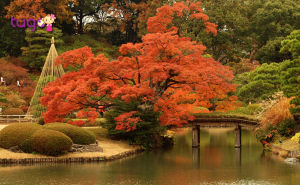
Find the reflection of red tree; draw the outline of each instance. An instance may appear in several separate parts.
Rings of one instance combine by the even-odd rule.
[[[205,147],[205,152],[204,154],[205,158],[209,158],[211,160],[207,161],[206,162],[210,165],[217,166],[221,166],[222,160],[222,153],[220,148],[215,148],[211,146],[206,148]]]

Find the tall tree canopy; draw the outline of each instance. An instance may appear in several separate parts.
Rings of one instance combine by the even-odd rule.
[[[300,17],[300,4],[298,0],[270,0],[265,2],[264,2],[262,7],[257,9],[255,13],[252,18],[251,36],[257,45],[258,51],[256,58],[261,63],[270,63],[275,62],[279,63],[290,58],[288,54],[279,53],[281,41],[293,31],[300,29],[300,23],[299,25]]]
[[[71,21],[73,13],[70,11],[69,4],[73,4],[73,6],[77,4],[77,0],[14,0],[6,7],[7,13],[6,18],[10,19],[12,17],[16,18],[20,20],[27,19],[34,19],[36,20],[45,17],[46,15],[51,13],[55,15],[59,21]]]
[[[117,60],[110,62],[102,53],[95,58],[88,47],[68,52],[67,57],[58,58],[57,63],[63,63],[67,65],[81,64],[84,60],[84,68],[76,72],[71,72],[66,74],[60,79],[48,84],[42,92],[46,95],[41,99],[41,103],[48,108],[47,112],[43,115],[46,123],[62,121],[65,116],[71,112],[76,111],[82,112],[89,111],[91,116],[91,121],[97,117],[96,110],[98,101],[104,97],[115,98],[119,98],[126,102],[134,100],[141,100],[140,104],[157,112],[161,111],[163,113],[160,119],[161,125],[174,125],[178,126],[195,118],[190,113],[195,106],[199,106],[208,107],[212,106],[210,100],[214,98],[222,99],[226,98],[233,100],[234,98],[227,97],[227,93],[235,90],[235,85],[229,83],[234,77],[230,70],[211,58],[204,58],[202,55],[206,47],[197,43],[189,38],[177,36],[177,28],[174,26],[169,29],[168,24],[172,21],[174,13],[180,17],[185,10],[191,9],[192,15],[189,19],[202,19],[208,32],[216,33],[215,26],[208,22],[208,18],[206,15],[193,10],[198,7],[199,3],[190,3],[188,6],[183,3],[175,3],[174,6],[164,6],[158,9],[155,17],[149,19],[148,23],[148,31],[153,32],[142,37],[142,43],[135,44],[131,43],[125,44],[121,46],[120,51],[122,55]],[[142,121],[139,117],[132,118],[135,112],[128,112],[123,114],[118,118],[117,129],[132,130],[135,128],[135,123]],[[91,56],[87,59],[81,60],[74,56],[82,56],[83,53],[87,53],[84,56]],[[162,24],[158,28],[158,23],[154,20],[158,20]],[[132,120],[133,125],[129,125],[128,120]],[[70,57],[73,53],[74,57]]]
[[[281,66],[282,88],[284,92],[284,94],[288,97],[296,97],[289,102],[294,105],[298,107],[292,107],[291,109],[291,113],[293,113],[300,112],[300,84],[299,86],[300,80],[300,30],[296,30],[291,33],[286,40],[283,41],[282,44],[281,52],[291,52],[294,59],[292,60],[288,60],[283,62]]]
[[[249,72],[248,77],[249,83],[245,85],[239,89],[238,95],[244,98],[249,98],[250,101],[256,98],[264,99],[265,98],[269,95],[279,90],[281,82],[280,77],[280,68],[278,63],[272,63],[270,64],[263,64],[263,65],[259,67],[254,71]]]
[[[31,69],[37,69],[41,71],[41,67],[42,68],[44,64],[49,50],[51,39],[53,36],[55,39],[55,44],[57,45],[62,44],[63,41],[59,38],[62,36],[61,30],[55,27],[54,27],[52,32],[49,32],[44,29],[37,27],[37,31],[31,32],[29,28],[26,29],[26,36],[25,38],[28,43],[28,47],[23,47],[21,48],[23,52],[22,55],[23,60],[26,62]]]

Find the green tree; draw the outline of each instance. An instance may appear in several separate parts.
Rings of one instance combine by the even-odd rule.
[[[257,9],[251,20],[251,36],[255,44],[257,44],[258,52],[255,58],[262,63],[281,62],[289,57],[289,55],[284,55],[283,53],[279,53],[280,48],[279,44],[282,40],[282,39],[288,35],[294,30],[300,29],[300,4],[298,0],[271,0],[264,2],[262,7]]]
[[[237,94],[242,97],[244,98],[248,98],[251,103],[251,99],[255,98],[262,99],[266,98],[268,95],[273,93],[279,90],[281,81],[280,78],[280,68],[278,63],[272,63],[270,64],[263,64],[263,65],[259,67],[254,71],[249,72],[248,77],[249,83],[245,85],[240,88]]]
[[[55,45],[58,45],[64,43],[62,42],[64,41],[59,38],[63,35],[60,29],[54,27],[52,32],[49,32],[42,28],[38,28],[33,32],[32,33],[28,27],[26,30],[26,36],[25,38],[28,43],[28,47],[23,47],[21,48],[23,52],[22,55],[23,60],[33,69],[37,69],[41,71],[47,56],[51,42],[51,38],[54,37],[55,39]]]
[[[107,0],[78,0],[77,3],[78,1],[77,5],[73,3],[72,10],[72,11],[76,13],[74,15],[79,25],[79,33],[82,35],[84,26],[85,18],[91,16],[96,16],[97,18],[97,15],[102,8],[101,6],[105,3],[110,1]]]
[[[25,38],[25,33],[24,29],[20,28],[15,28],[11,26],[11,21],[10,19],[6,19],[4,18],[7,12],[4,7],[10,4],[10,0],[1,0],[0,3],[0,57],[3,57],[7,55],[16,57],[21,55],[22,54],[21,47],[25,46],[26,42],[24,38]]]
[[[9,102],[7,101],[9,100],[5,97],[4,96],[3,98],[4,94],[0,92],[0,102],[5,103]]]
[[[282,89],[284,92],[285,96],[290,97],[295,96],[295,98],[290,101],[290,104],[294,104],[295,106],[299,106],[300,104],[300,84],[299,86],[300,80],[300,30],[296,30],[291,33],[286,40],[282,41],[282,47],[280,51],[281,52],[283,53],[288,52],[292,53],[293,59],[294,60],[287,60],[282,63],[281,67]],[[300,111],[300,107],[290,108],[291,113],[299,113]]]
[[[159,121],[160,113],[154,112],[151,108],[149,109],[146,107],[140,105],[140,101],[131,101],[130,103],[126,103],[120,100],[113,100],[114,104],[114,108],[112,110],[105,112],[105,116],[108,121],[102,125],[107,128],[108,128],[109,136],[118,139],[124,139],[131,143],[140,145],[144,148],[154,148],[157,137],[165,131],[166,127],[161,125]],[[123,114],[131,111],[136,111],[140,113],[132,116],[135,117],[139,117],[143,121],[136,124],[137,129],[131,131],[121,130],[116,130],[117,122],[115,118]],[[134,124],[130,125],[133,126]]]
[[[236,62],[240,61],[240,58],[244,58],[247,57],[247,52],[244,51],[250,51],[252,46],[252,42],[250,37],[249,28],[250,21],[247,13],[250,12],[251,4],[253,4],[253,1],[238,0],[233,1],[231,0],[202,0],[202,6],[204,9],[203,13],[208,14],[210,22],[217,24],[218,26],[217,28],[218,32],[216,36],[214,36],[203,31],[203,26],[195,20],[189,22],[186,26],[188,27],[186,36],[190,37],[197,41],[203,43],[207,47],[208,51],[213,57],[214,59],[223,63],[224,64],[235,61]]]

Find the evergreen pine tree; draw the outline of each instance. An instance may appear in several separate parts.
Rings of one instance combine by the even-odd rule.
[[[299,107],[292,107],[290,110],[292,114],[295,113],[299,113],[300,111],[300,106],[299,108],[300,102],[300,30],[296,30],[291,33],[286,40],[282,41],[282,46],[283,46],[280,51],[281,52],[288,52],[292,53],[293,57],[293,60],[287,60],[282,63],[281,67],[282,89],[284,92],[285,96],[290,97],[294,97],[292,96],[296,97],[290,101],[290,104],[293,104]]]

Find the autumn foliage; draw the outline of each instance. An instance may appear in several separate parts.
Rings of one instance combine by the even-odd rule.
[[[54,13],[57,18],[61,21],[64,20],[68,21],[72,20],[72,14],[74,14],[70,11],[68,6],[69,0],[37,0],[14,0],[6,7],[7,13],[6,18],[10,19],[12,17],[19,19],[21,23],[24,19],[28,20],[29,19],[33,19],[37,20],[42,18],[46,16],[46,11],[48,11],[48,13]],[[73,3],[77,4],[77,0],[74,0]]]
[[[104,98],[121,99],[126,102],[134,101],[140,100],[141,105],[148,107],[157,112],[162,112],[160,119],[161,125],[171,125],[180,126],[195,118],[190,113],[195,106],[210,107],[212,98],[222,99],[227,98],[227,93],[235,90],[235,85],[229,83],[234,77],[229,68],[210,58],[206,58],[202,57],[206,48],[202,45],[188,38],[179,36],[174,26],[169,29],[167,23],[172,21],[172,15],[175,13],[180,16],[180,10],[184,11],[187,9],[193,13],[198,4],[191,3],[188,7],[183,3],[175,3],[174,6],[164,6],[159,9],[157,15],[148,21],[148,31],[153,32],[142,37],[142,43],[128,43],[121,46],[120,51],[122,55],[118,59],[111,62],[102,54],[94,57],[88,47],[66,52],[66,53],[60,57],[64,59],[58,63],[71,65],[78,62],[83,64],[83,68],[77,72],[70,72],[53,82],[49,83],[43,91],[45,95],[41,100],[42,105],[47,106],[48,110],[43,116],[46,123],[62,121],[65,116],[72,112],[83,111],[88,112],[95,111],[98,107],[97,102]],[[114,119],[118,122],[116,129],[122,129],[129,131],[136,129],[135,124],[143,120],[139,118],[139,112],[134,111],[125,113]],[[208,22],[208,17],[203,14],[196,14],[190,18],[200,18],[204,20],[207,31],[216,32],[215,28],[212,24]],[[160,20],[162,25],[158,27],[154,20]],[[90,56],[87,58],[79,58],[82,56]],[[164,13],[166,18],[162,20]],[[76,62],[74,59],[76,55]]]

